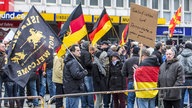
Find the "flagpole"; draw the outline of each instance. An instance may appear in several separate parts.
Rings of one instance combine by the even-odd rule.
[[[87,33],[86,37],[87,35],[87,40],[90,41],[89,36]]]
[[[110,21],[112,25],[112,29],[114,30],[115,34],[120,42],[120,39],[115,29],[111,20],[109,16],[108,16]],[[107,13],[107,12],[106,11],[106,13]]]
[[[77,62],[80,67],[84,70],[83,66],[80,64],[76,58],[67,47],[63,42],[63,44],[64,46],[67,50]]]
[[[120,39],[114,27],[113,24],[112,25],[113,30],[115,32],[115,34],[120,42]],[[111,22],[112,23],[112,22]]]

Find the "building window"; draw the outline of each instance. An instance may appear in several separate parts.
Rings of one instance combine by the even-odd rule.
[[[103,2],[104,6],[111,6],[111,0],[103,0],[104,4]]]
[[[90,5],[93,6],[98,6],[98,0],[90,0]]]
[[[123,7],[123,3],[124,5],[123,1],[124,0],[116,0],[116,7]]]
[[[56,0],[47,0],[47,3],[51,3],[56,4]]]
[[[81,3],[83,6],[85,4],[84,0],[76,0],[76,4],[79,5]]]
[[[184,3],[184,11],[189,11],[189,0],[185,0]]]
[[[147,0],[141,0],[141,5],[146,6],[147,6]]]
[[[31,2],[37,3],[41,3],[41,0],[31,0]]]
[[[174,0],[174,10],[177,10],[179,7],[179,0]]]
[[[130,6],[131,3],[135,3],[135,0],[129,0],[129,8]]]
[[[158,9],[158,0],[152,0],[152,8],[154,9]]]
[[[169,0],[163,0],[163,9],[168,10],[169,10]]]
[[[61,0],[62,4],[71,4],[71,0],[62,0],[62,2]]]

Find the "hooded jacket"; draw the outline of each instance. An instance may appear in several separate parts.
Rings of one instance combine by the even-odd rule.
[[[183,49],[183,50],[180,55],[179,54],[177,58],[179,59],[179,61],[184,68],[185,77],[188,78],[192,78],[192,50],[187,48]],[[190,72],[186,72],[186,70],[188,71]]]

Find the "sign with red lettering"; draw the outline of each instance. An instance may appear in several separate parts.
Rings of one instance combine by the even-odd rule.
[[[0,20],[0,27],[5,28],[17,28],[21,22],[22,21],[12,21],[4,20]]]

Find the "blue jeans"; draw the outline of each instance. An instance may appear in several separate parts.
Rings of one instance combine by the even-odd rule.
[[[22,87],[18,85],[18,96],[25,96],[25,88]],[[24,99],[20,99],[20,107],[23,108],[24,103]]]
[[[94,108],[94,96],[92,95],[88,95],[86,96],[81,96],[81,102],[82,108],[87,108],[85,107],[89,106],[89,108]],[[86,92],[93,92],[93,80],[92,76],[85,76],[84,79],[85,86],[86,90]]]
[[[182,88],[182,93],[181,106],[183,108],[184,101],[185,91],[188,90],[189,97],[189,101],[191,108],[192,106],[192,89],[188,89],[184,88],[183,90]],[[187,79],[186,77],[185,82],[183,86],[192,86],[192,79]]]
[[[46,72],[46,76],[45,78],[42,74],[41,77],[41,83],[40,92],[40,96],[44,97],[46,93],[46,81],[48,85],[49,94],[50,92],[50,97],[54,96],[56,93],[56,87],[52,80],[52,69],[47,69]]]
[[[31,79],[33,80],[29,80],[28,82],[30,89],[31,96],[39,96],[37,94],[36,81],[35,79]],[[34,98],[36,99],[33,99],[33,104],[34,106],[38,106],[38,98]]]
[[[6,83],[4,83],[5,90],[4,95],[4,97],[8,97],[7,88]],[[8,100],[4,100],[4,104],[6,104],[7,103],[8,105]]]
[[[103,97],[104,108],[109,108],[110,104],[112,107],[111,100],[111,94],[104,94]]]
[[[66,108],[79,108],[79,104],[80,98],[79,96],[75,97],[66,97]]]
[[[127,102],[127,108],[134,108],[135,96],[135,92],[130,92],[128,93]],[[128,82],[128,90],[133,90],[134,88],[133,82]]]
[[[8,84],[6,84],[7,88],[8,97],[17,97],[18,95],[17,96],[18,87],[16,83],[14,82],[4,82]],[[10,108],[14,108],[14,102],[16,101],[17,106],[20,106],[20,104],[19,100],[9,100],[9,102]]]
[[[28,95],[31,96],[38,96],[37,93],[36,84],[36,80],[34,79],[30,79],[27,84],[27,86],[30,86],[26,89],[30,89],[30,93],[32,93]],[[25,96],[25,88],[24,88],[20,86],[18,86],[19,90],[18,91],[18,96]],[[34,98],[36,99],[33,99],[33,104],[34,106],[38,106],[38,98]],[[23,108],[24,103],[24,99],[20,99],[20,107]]]
[[[157,98],[153,97],[155,98],[139,98],[135,99],[137,100],[138,108],[155,108],[155,99]]]

